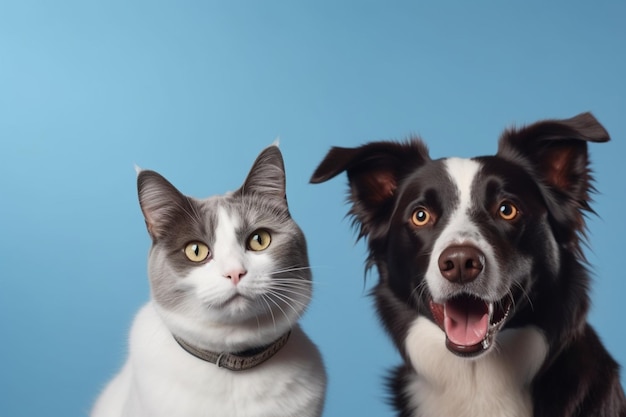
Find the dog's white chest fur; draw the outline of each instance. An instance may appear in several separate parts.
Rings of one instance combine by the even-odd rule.
[[[416,373],[406,387],[406,392],[415,411],[414,417],[436,416],[441,417],[479,417],[487,416],[510,417],[531,417],[533,413],[530,391],[530,383],[540,368],[547,354],[548,346],[544,337],[538,329],[530,326],[525,328],[504,330],[498,335],[496,345],[488,354],[476,359],[461,358],[448,351],[445,346],[445,335],[436,324],[421,316],[413,323],[406,339],[406,350]]]
[[[325,383],[325,376],[319,352],[298,326],[294,327],[288,342],[273,358],[256,368],[246,371],[233,372],[202,361],[185,352],[174,340],[171,334],[162,322],[152,305],[148,304],[138,314],[132,327],[129,358],[122,370],[105,390],[93,410],[92,417],[174,417],[178,416],[215,417],[235,416],[276,417],[305,416],[312,417],[321,415],[322,401]]]

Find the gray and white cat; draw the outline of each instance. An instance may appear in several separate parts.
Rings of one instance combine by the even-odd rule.
[[[152,299],[138,312],[131,329],[128,358],[122,369],[102,392],[92,412],[91,417],[309,417],[319,417],[322,412],[326,389],[326,374],[320,352],[297,323],[309,303],[312,294],[311,275],[304,235],[289,214],[286,198],[284,163],[278,147],[273,145],[261,152],[241,188],[237,191],[200,200],[183,195],[157,172],[143,170],[138,173],[138,188],[140,204],[152,242],[148,263]]]

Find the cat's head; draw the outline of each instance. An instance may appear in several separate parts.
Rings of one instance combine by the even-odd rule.
[[[163,177],[154,171],[143,170],[138,173],[138,189],[140,204],[152,242],[148,264],[152,297],[171,330],[193,340],[209,325],[240,329],[247,328],[253,332],[281,333],[296,322],[305,309],[311,296],[311,277],[304,234],[290,216],[286,198],[284,163],[278,147],[272,144],[258,156],[242,186],[236,191],[203,199],[185,196]]]

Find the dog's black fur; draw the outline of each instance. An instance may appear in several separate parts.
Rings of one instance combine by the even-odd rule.
[[[540,330],[547,343],[547,353],[529,387],[534,417],[605,416],[626,416],[626,402],[619,378],[619,368],[587,321],[590,280],[581,246],[585,233],[585,215],[592,212],[590,193],[595,192],[588,159],[587,142],[606,142],[610,137],[601,124],[588,112],[570,119],[542,121],[520,129],[509,129],[501,135],[497,155],[472,158],[481,165],[480,175],[473,181],[471,195],[476,205],[470,217],[493,247],[497,259],[514,260],[516,256],[525,256],[532,264],[527,270],[517,267],[514,262],[502,268],[516,280],[507,293],[512,305],[501,331],[532,326]],[[425,276],[433,247],[448,219],[455,196],[440,160],[431,160],[426,147],[417,137],[404,142],[380,141],[353,148],[332,148],[312,176],[311,183],[325,182],[346,170],[349,182],[350,213],[359,229],[359,236],[367,239],[369,251],[367,267],[377,266],[379,280],[373,291],[379,318],[405,360],[395,371],[389,382],[393,403],[400,417],[421,416],[406,382],[417,374],[408,357],[406,345],[407,334],[418,316],[436,322],[435,311],[428,307],[433,297]],[[515,202],[523,215],[513,221],[503,222],[494,213],[502,199]],[[435,218],[425,227],[416,227],[407,220],[417,206],[428,208]],[[465,359],[480,361],[482,357]]]

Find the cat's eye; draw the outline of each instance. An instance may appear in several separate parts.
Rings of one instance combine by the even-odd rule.
[[[498,214],[503,220],[511,221],[517,218],[519,214],[519,210],[514,204],[506,200],[501,202],[498,208]]]
[[[418,227],[422,227],[426,225],[432,221],[432,217],[430,213],[426,208],[422,207],[418,207],[412,214],[411,219],[412,224]]]
[[[252,233],[249,237],[247,243],[247,249],[254,251],[261,251],[266,249],[270,245],[271,241],[271,235],[268,231],[263,229],[259,229]]]
[[[201,262],[205,260],[209,255],[209,250],[208,246],[201,242],[190,242],[185,246],[184,251],[185,254],[188,259],[193,262]]]

